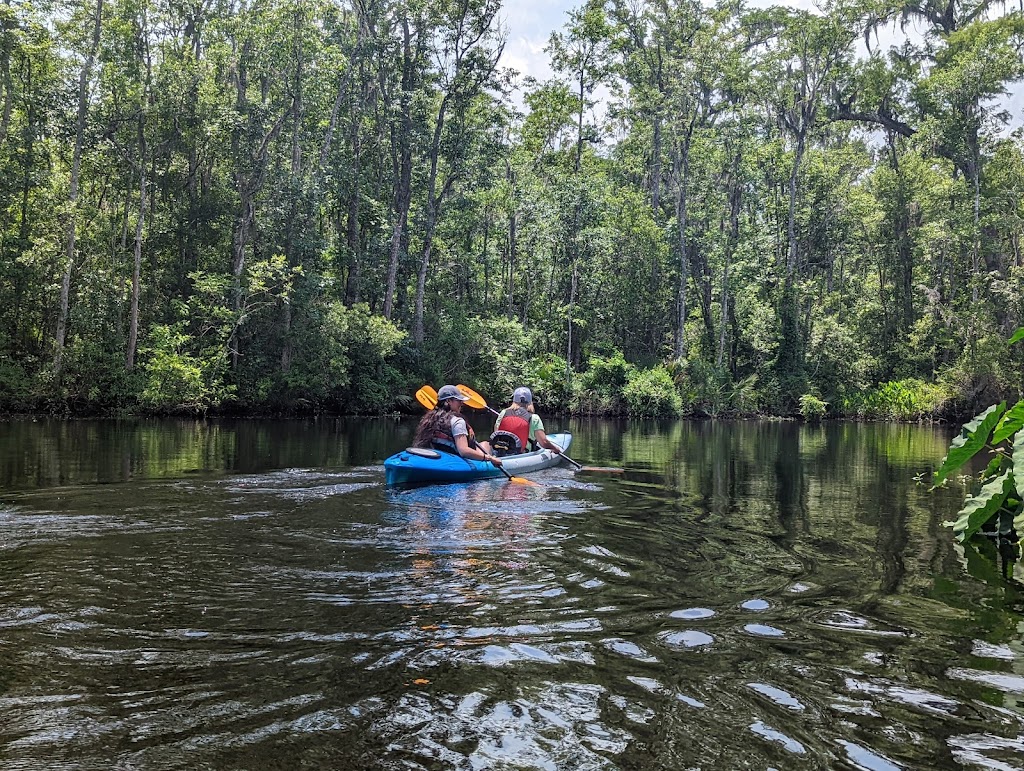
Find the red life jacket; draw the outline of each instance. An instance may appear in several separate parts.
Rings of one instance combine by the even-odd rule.
[[[525,452],[529,444],[529,430],[532,416],[526,409],[517,406],[508,408],[503,411],[501,419],[491,439],[493,447],[500,443],[496,441],[501,434],[512,434],[518,445],[517,452]]]

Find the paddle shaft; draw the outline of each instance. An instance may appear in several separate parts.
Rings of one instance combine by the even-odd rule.
[[[539,486],[539,484],[531,480],[521,477],[512,476],[502,465],[492,463],[492,465],[500,470],[505,477],[512,483],[523,484],[533,486]],[[471,461],[460,454],[460,457],[469,464]]]
[[[500,414],[499,412],[490,407],[481,395],[467,386],[460,384],[456,386],[470,397],[469,406],[479,409],[486,409],[496,416]],[[583,470],[583,466],[568,456],[563,452],[561,447],[559,447],[559,454],[579,470]]]
[[[457,387],[466,395],[470,397],[466,404],[473,409],[486,409],[495,415],[501,414],[489,406],[481,395],[471,388],[460,383]],[[559,447],[559,454],[563,457],[579,471],[605,473],[623,473],[625,469],[610,467],[602,467],[584,466],[565,454],[560,446],[555,445]],[[428,385],[423,389],[431,389]],[[419,392],[417,396],[419,399]]]

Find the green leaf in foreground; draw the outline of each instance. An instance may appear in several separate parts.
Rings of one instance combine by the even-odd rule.
[[[992,439],[993,444],[998,444],[1019,431],[1024,425],[1024,400],[1018,402],[1006,412],[999,421],[994,432]]]
[[[1004,466],[1009,464],[1010,460],[1007,456],[997,452],[990,461],[986,468],[980,476],[980,480],[987,480],[998,474],[1003,470]]]
[[[1024,431],[1020,431],[1015,436],[1013,442],[1012,472],[1015,480],[1020,479],[1024,480]],[[1024,506],[1020,506],[1017,510],[1013,521],[1014,529],[1020,538],[1024,538]],[[1017,489],[1018,497],[1021,491]]]
[[[983,524],[996,514],[1014,487],[1014,478],[1012,473],[1005,472],[984,485],[977,495],[969,498],[959,513],[959,517],[952,526],[956,538],[961,541],[966,540],[979,530]]]
[[[950,475],[977,454],[986,444],[993,429],[1006,409],[1005,401],[999,404],[991,406],[977,416],[970,422],[964,425],[961,434],[951,443],[950,448],[940,467],[933,475],[933,484],[938,485]]]
[[[1019,327],[1014,333],[1011,337],[1008,342],[1011,345],[1019,341],[1024,338],[1024,327]]]
[[[1024,507],[1021,507],[1017,512],[1013,522],[1014,529],[1019,537],[1024,531]]]
[[[1017,433],[1013,440],[1012,449],[1012,468],[1015,479],[1024,480],[1024,431]]]

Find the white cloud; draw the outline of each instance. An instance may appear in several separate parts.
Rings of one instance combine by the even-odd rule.
[[[521,76],[531,76],[541,81],[551,77],[552,72],[548,55],[544,50],[553,31],[561,30],[568,19],[567,13],[580,4],[574,0],[511,0],[503,10],[504,25],[508,31],[508,40],[505,47],[502,63],[518,71]]]
[[[544,50],[553,31],[561,31],[568,20],[568,12],[582,5],[582,0],[509,0],[502,13],[508,37],[502,61],[503,66],[514,68],[522,77],[531,76],[540,82],[553,76],[548,54]],[[1024,124],[1024,85],[1017,83],[1011,89],[1011,94],[1000,102],[1011,114],[1011,128]],[[921,33],[911,25],[906,36],[894,24],[871,40],[872,48],[883,51],[908,36],[919,37]],[[792,0],[780,3],[776,0],[751,0],[750,5],[754,7],[768,7],[781,4],[805,10],[815,10],[815,0]],[[865,55],[864,42],[861,38],[858,48],[858,55]],[[521,107],[522,93],[515,97]]]

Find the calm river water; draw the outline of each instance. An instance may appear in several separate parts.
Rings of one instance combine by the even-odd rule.
[[[549,470],[535,475],[539,488],[494,481],[403,490],[385,488],[381,460],[409,442],[412,421],[0,422],[0,767],[7,769],[512,769],[767,769],[1021,768],[1024,764],[1024,595],[988,544],[963,551],[941,524],[957,509],[957,490],[930,492],[912,479],[942,459],[949,430],[911,426],[760,423],[648,424],[549,420],[549,429],[572,429],[577,461],[626,467],[624,475]]]

